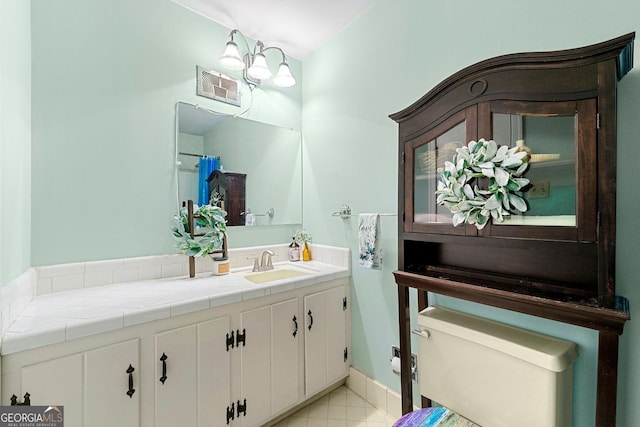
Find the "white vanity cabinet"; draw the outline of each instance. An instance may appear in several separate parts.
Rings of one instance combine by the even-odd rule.
[[[310,396],[322,389],[347,375],[349,356],[347,341],[347,318],[348,300],[345,293],[345,287],[337,287],[309,295],[304,297],[305,327],[305,390],[306,396]]]
[[[140,373],[139,354],[139,340],[135,339],[94,350],[87,351],[84,356],[84,397],[83,426],[102,427],[132,427],[140,425],[140,398],[139,377]],[[65,406],[65,414],[69,413]]]
[[[300,382],[301,372],[300,367],[303,339],[301,315],[299,311],[299,298],[272,305],[272,338],[271,349],[272,353],[271,374],[272,378],[270,394],[271,398],[271,413],[276,414],[292,406],[302,398],[300,391]]]
[[[230,317],[226,316],[217,319],[200,323],[197,327],[198,358],[197,365],[198,382],[197,386],[198,394],[198,427],[215,426],[226,424],[227,413],[230,409],[231,393],[231,349],[227,350],[226,343],[226,337],[230,330]]]
[[[26,394],[30,395],[31,405],[53,405],[64,406],[65,412],[65,425],[72,427],[81,427],[83,423],[83,384],[82,380],[83,374],[83,354],[75,354],[23,367],[19,372],[21,388],[19,398],[21,402]],[[6,394],[9,389],[2,387]],[[9,402],[3,402],[6,406]]]
[[[282,302],[241,313],[241,328],[238,332],[241,357],[241,393],[237,411],[242,427],[260,426],[272,416],[297,403],[299,399],[299,346],[301,338],[298,329],[299,308],[298,297]]]
[[[230,318],[225,316],[221,318],[163,332],[155,335],[155,426],[164,426],[171,427],[179,425],[204,427],[226,424],[226,409],[230,402],[231,388],[231,379],[230,354],[225,347],[225,336],[230,330]]]
[[[193,325],[161,333],[155,336],[155,425],[159,427],[167,427],[179,425],[196,425],[197,413],[197,345],[197,326]]]
[[[21,394],[20,401],[24,398],[25,392],[30,394],[31,405],[64,405],[65,417],[65,426],[72,427],[90,426],[94,427],[111,426],[131,427],[140,425],[139,414],[140,397],[139,388],[139,340],[131,340],[120,343],[25,366],[19,370]]]
[[[184,426],[189,427],[247,427],[262,426],[347,376],[348,320],[347,301],[349,278],[340,278],[291,289],[114,330],[2,356],[2,404],[9,405],[13,393],[20,403],[29,392],[32,405],[64,405],[65,427],[97,426],[142,427]],[[312,310],[313,326],[306,313]]]

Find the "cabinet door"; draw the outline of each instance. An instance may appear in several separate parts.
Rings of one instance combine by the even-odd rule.
[[[514,212],[502,223],[493,220],[483,234],[500,237],[516,237],[589,242],[597,240],[597,179],[595,171],[597,167],[597,103],[594,98],[580,101],[538,102],[494,101],[490,103],[491,116],[485,119],[492,122],[493,138],[499,145],[515,146],[517,140],[524,145],[529,155],[529,166],[524,176],[530,180],[530,186],[519,195],[526,201],[528,210],[523,213]]]
[[[475,234],[475,230],[464,227],[453,227],[452,222],[453,214],[446,208],[437,204],[435,192],[438,186],[438,177],[437,170],[444,167],[445,161],[451,161],[457,149],[466,144],[476,132],[475,125],[476,108],[472,107],[457,113],[441,124],[407,142],[404,146],[404,181],[402,185],[404,193],[404,212],[405,216],[404,227],[404,232],[415,232],[464,235],[468,233]]]
[[[345,288],[341,286],[326,291],[327,353],[327,374],[326,383],[330,384],[339,380],[347,375],[348,358],[346,340],[346,311]]]
[[[271,365],[271,306],[257,309],[241,313],[241,328],[240,333],[245,333],[245,344],[240,343],[241,363],[241,396],[239,396],[239,402],[244,405],[245,398],[247,407],[246,414],[238,414],[242,427],[259,426],[271,415],[270,407],[271,377],[270,373]]]
[[[198,352],[197,368],[198,376],[198,427],[210,426],[214,427],[226,424],[226,409],[231,403],[231,389],[230,351],[227,351],[225,342],[226,334],[230,331],[229,327],[230,321],[228,316],[218,319],[202,323],[197,326]]]
[[[123,427],[132,426],[139,426],[139,398],[140,394],[139,385],[140,366],[139,361],[139,339],[133,340],[90,351],[85,354],[85,397],[84,426],[104,427],[119,426]]]
[[[305,393],[307,397],[311,396],[322,389],[327,383],[326,371],[327,363],[327,334],[325,316],[325,291],[309,295],[304,298],[305,328]]]
[[[271,313],[272,340],[271,347],[272,353],[271,376],[271,414],[274,415],[293,405],[299,401],[299,343],[301,334],[302,322],[299,318],[298,307],[298,299],[293,299],[271,306]]]
[[[346,376],[348,363],[346,326],[347,316],[345,306],[345,288],[341,286],[307,296],[304,300],[305,322],[305,393],[308,398],[329,384],[333,383]]]
[[[82,372],[82,353],[69,356],[24,367],[21,371],[21,381],[22,387],[20,401],[26,392],[30,394],[31,405],[54,406],[64,406],[65,427],[83,427],[82,402],[83,393]]]
[[[196,402],[197,379],[196,372],[196,325],[157,334],[155,338],[155,364],[156,368],[155,389],[155,427],[193,426],[197,425],[196,414],[197,407]]]

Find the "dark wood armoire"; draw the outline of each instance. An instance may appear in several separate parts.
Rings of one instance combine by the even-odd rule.
[[[211,173],[207,180],[209,184],[209,193],[212,198],[217,197],[222,204],[223,209],[227,211],[227,226],[245,225],[246,186],[246,174],[227,172],[217,170]]]
[[[570,50],[511,54],[489,59],[463,69],[446,79],[409,107],[390,116],[399,126],[398,222],[399,248],[398,270],[394,274],[397,282],[401,355],[403,412],[412,410],[411,354],[409,288],[418,288],[420,310],[427,306],[427,291],[593,329],[599,331],[596,427],[615,426],[618,344],[625,322],[630,319],[627,300],[615,293],[616,203],[616,84],[632,67],[634,33],[601,43]],[[503,223],[491,220],[482,230],[468,223],[453,227],[451,212],[436,203],[437,171],[463,145],[482,138],[510,147],[523,140],[532,152],[530,165],[525,175],[532,183],[521,195],[530,210]]]

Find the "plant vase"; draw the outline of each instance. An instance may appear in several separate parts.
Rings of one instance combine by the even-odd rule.
[[[311,251],[309,246],[307,242],[305,242],[303,246],[302,255],[302,260],[305,261],[310,261],[311,259]]]

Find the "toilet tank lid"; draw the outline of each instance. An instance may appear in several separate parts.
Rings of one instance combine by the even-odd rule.
[[[422,330],[430,330],[439,331],[501,352],[539,366],[550,371],[561,372],[570,367],[577,357],[576,345],[571,342],[551,337],[479,317],[437,306],[431,306],[419,313],[418,322]]]

